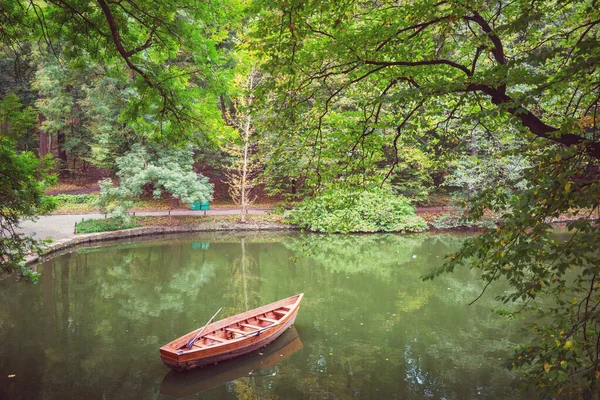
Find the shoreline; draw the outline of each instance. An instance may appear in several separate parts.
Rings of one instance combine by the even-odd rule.
[[[313,232],[294,225],[268,221],[252,221],[244,223],[224,221],[212,221],[170,226],[166,225],[152,225],[120,230],[99,232],[95,233],[79,234],[53,241],[41,254],[31,254],[27,256],[24,263],[25,267],[31,267],[58,252],[62,253],[74,247],[96,243],[108,242],[141,237],[159,237],[171,235],[204,232],[283,232],[300,231],[321,234],[328,234],[321,232]],[[349,232],[348,235],[368,235],[385,233],[390,234],[403,234],[407,235],[420,233],[429,234],[445,233],[474,234],[483,232],[486,228],[475,226],[458,226],[446,228],[434,228],[429,222],[429,229],[422,232]],[[549,223],[558,228],[565,225],[575,219],[568,219],[559,221],[553,221]]]
[[[81,245],[87,244],[148,236],[155,236],[157,237],[169,235],[202,232],[261,232],[286,231],[301,230],[297,226],[284,224],[273,222],[249,222],[245,223],[229,222],[201,222],[203,223],[171,226],[150,226],[140,227],[122,230],[83,234],[79,234],[73,237],[58,240],[54,242],[40,254],[33,254],[27,257],[24,263],[27,268],[42,261],[47,257],[55,253]]]

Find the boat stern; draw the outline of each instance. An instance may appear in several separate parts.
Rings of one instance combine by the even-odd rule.
[[[176,350],[175,350],[168,345],[164,345],[166,346],[161,347],[159,351],[160,352],[160,356],[165,365],[166,365],[170,368],[175,370],[179,370],[183,369],[181,362],[180,357]]]

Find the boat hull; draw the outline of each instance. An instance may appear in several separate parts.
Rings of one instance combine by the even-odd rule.
[[[178,398],[191,396],[243,377],[251,376],[261,371],[272,367],[287,359],[302,349],[303,345],[296,329],[292,326],[277,339],[264,348],[232,360],[221,362],[217,365],[213,365],[186,372],[171,371],[166,374],[161,384],[160,393],[162,395]]]
[[[194,331],[162,347],[160,351],[162,361],[170,368],[177,371],[183,371],[205,366],[234,358],[254,351],[266,346],[280,336],[295,323],[302,295],[298,295],[299,297],[290,312],[271,327],[266,327],[256,333],[249,332],[247,336],[233,340],[229,343],[224,343],[217,346],[212,346],[192,351],[182,351],[182,344],[193,337]],[[254,312],[263,311],[267,307],[279,304],[287,299],[278,302],[214,323],[208,326],[207,330],[218,328],[222,329],[230,324],[235,324],[238,320],[248,318]]]

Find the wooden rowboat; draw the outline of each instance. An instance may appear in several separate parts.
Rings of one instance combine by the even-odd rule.
[[[254,351],[235,359],[222,362],[217,365],[182,373],[175,371],[168,372],[163,379],[160,390],[161,395],[178,398],[191,396],[243,377],[256,376],[262,376],[260,371],[271,368],[283,361],[302,349],[303,345],[295,327],[290,327],[280,337],[263,349]]]
[[[204,328],[200,328],[185,335],[161,347],[160,354],[163,361],[167,366],[175,370],[186,370],[230,359],[253,351],[265,346],[284,333],[286,329],[293,325],[304,294],[299,294],[210,324]],[[192,347],[188,348],[187,344],[201,331],[203,331],[194,342]]]

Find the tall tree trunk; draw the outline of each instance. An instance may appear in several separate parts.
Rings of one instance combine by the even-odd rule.
[[[57,134],[58,156],[60,160],[60,174],[62,178],[67,175],[68,162],[66,149],[65,148],[65,135],[63,130],[59,130]]]
[[[39,113],[38,116],[39,141],[39,146],[38,153],[40,157],[43,157],[49,153],[49,145],[48,134],[42,130],[42,123],[46,120],[45,116],[41,113]]]
[[[220,95],[220,106],[222,114],[222,119],[227,123],[228,123],[228,119],[226,113],[226,107],[224,95]]]
[[[80,120],[79,113],[80,107],[78,101],[78,91],[76,87],[73,87],[72,92],[71,90],[73,101],[72,117],[71,126],[71,133],[70,131],[71,138],[74,138],[77,133],[78,128],[80,125]],[[75,156],[78,152],[72,152],[71,155],[73,163],[73,172],[75,173],[76,169],[76,165],[77,157]]]

